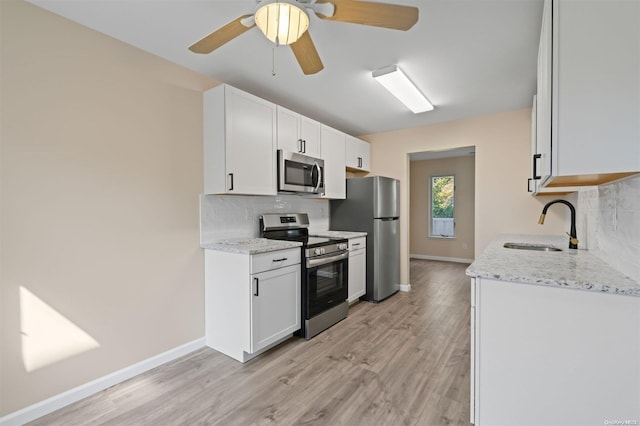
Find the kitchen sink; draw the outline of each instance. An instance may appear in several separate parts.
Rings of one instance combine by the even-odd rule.
[[[503,247],[511,249],[531,250],[538,251],[546,251],[553,252],[562,251],[562,249],[556,247],[551,245],[543,244],[537,244],[514,242],[505,242]]]

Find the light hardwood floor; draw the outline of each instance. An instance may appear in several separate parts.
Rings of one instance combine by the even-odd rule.
[[[437,425],[469,423],[469,280],[464,274],[467,265],[423,260],[411,260],[411,292],[400,292],[379,304],[361,302],[351,306],[348,318],[309,341],[294,338],[244,365],[209,348],[204,348],[117,385],[35,421],[32,425],[244,425],[263,424],[298,425],[305,424],[328,425]]]

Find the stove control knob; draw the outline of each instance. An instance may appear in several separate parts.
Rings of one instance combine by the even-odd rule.
[[[318,248],[314,249],[314,254],[317,255],[322,255],[323,253],[323,249],[321,248]]]
[[[348,247],[349,246],[345,243],[339,243],[338,245],[338,249],[341,250],[346,250]]]

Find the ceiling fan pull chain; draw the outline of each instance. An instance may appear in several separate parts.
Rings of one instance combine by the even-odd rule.
[[[272,48],[272,76],[274,76],[276,75],[275,64],[275,52],[276,48],[274,45]]]

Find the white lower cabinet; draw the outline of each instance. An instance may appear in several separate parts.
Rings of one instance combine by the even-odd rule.
[[[475,381],[476,373],[475,375],[476,360],[475,353],[477,346],[475,342],[476,334],[475,309],[475,303],[476,299],[475,294],[476,279],[471,277],[471,297],[470,320],[470,423],[476,423],[475,418],[475,397],[476,393],[475,389],[476,379]]]
[[[241,362],[245,362],[286,339],[301,327],[301,293],[300,248],[252,255],[210,250],[205,250],[205,301],[206,345]]]
[[[349,239],[349,251],[348,274],[348,297],[347,301],[350,303],[358,299],[366,293],[366,237],[355,238]]]
[[[640,420],[640,297],[629,296],[515,283],[475,277],[472,281],[471,324],[471,421],[477,425],[571,425],[634,424]]]

